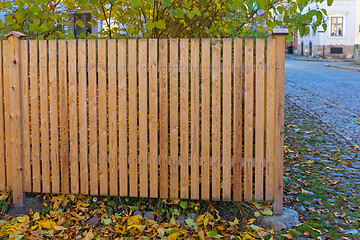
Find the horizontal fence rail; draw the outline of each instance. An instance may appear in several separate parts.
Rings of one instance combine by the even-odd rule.
[[[63,193],[161,198],[174,198],[234,201],[275,201],[282,208],[282,178],[284,71],[283,36],[266,39],[181,39],[57,40],[20,40],[14,35],[1,42],[0,105],[0,191],[10,187],[14,191],[53,193]]]

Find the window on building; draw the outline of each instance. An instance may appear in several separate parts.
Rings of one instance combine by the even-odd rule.
[[[77,39],[81,33],[84,33],[86,37],[87,36],[92,33],[92,27],[89,23],[89,22],[91,19],[91,14],[89,13],[83,13],[81,14],[77,14],[75,15],[75,19],[74,24],[75,22],[75,21],[79,19],[80,21],[81,19],[85,26],[84,28],[83,28],[77,25],[76,24],[75,29],[74,34]]]
[[[331,36],[343,36],[343,17],[331,17]]]

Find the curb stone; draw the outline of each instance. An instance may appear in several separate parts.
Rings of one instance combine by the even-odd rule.
[[[343,66],[332,65],[326,64],[325,67],[330,67],[342,69],[351,70],[360,71],[360,68],[351,67]]]
[[[286,58],[288,58],[299,61],[309,61],[326,62],[353,62],[353,60],[347,59],[341,59],[343,60],[337,59],[325,59],[305,57],[297,57],[291,56],[287,54],[286,53]]]

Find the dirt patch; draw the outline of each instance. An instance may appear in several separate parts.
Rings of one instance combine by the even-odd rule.
[[[26,215],[30,214],[29,213],[31,209],[33,212],[38,212],[40,213],[44,209],[43,202],[42,198],[38,196],[34,195],[27,195],[24,200],[24,205],[21,207],[16,207],[12,206],[9,210],[7,214],[14,217],[19,216]]]

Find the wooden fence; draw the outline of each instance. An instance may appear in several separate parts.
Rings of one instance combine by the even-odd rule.
[[[12,188],[15,204],[22,205],[23,192],[65,193],[138,197],[200,199],[244,201],[274,201],[275,213],[282,213],[283,171],[284,60],[284,35],[266,39],[179,39],[80,40],[20,40],[21,34],[13,31],[1,43],[0,76],[0,190]]]

